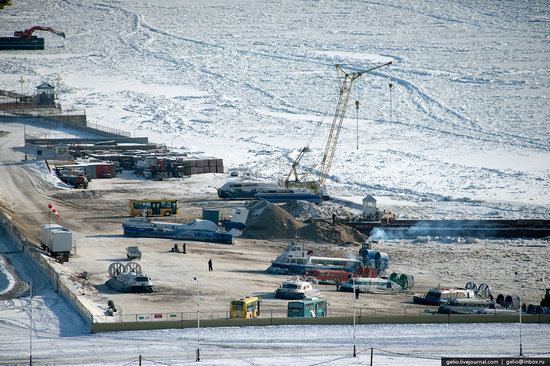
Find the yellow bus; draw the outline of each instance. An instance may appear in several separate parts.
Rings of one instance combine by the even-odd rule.
[[[260,315],[260,309],[261,297],[245,297],[240,299],[231,301],[230,306],[230,318],[244,318],[248,319],[251,318],[255,318]]]
[[[178,211],[177,199],[163,199],[153,200],[145,199],[141,200],[133,199],[129,199],[129,214],[132,216],[136,216],[143,215],[143,211],[145,210],[147,216],[164,216],[177,215]]]

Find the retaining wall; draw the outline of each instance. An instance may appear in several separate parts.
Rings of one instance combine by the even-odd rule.
[[[42,255],[40,250],[34,244],[27,240],[11,222],[11,217],[0,211],[0,229],[3,228],[10,240],[14,243],[18,250],[20,250],[40,268],[45,276],[49,280],[56,292],[60,293],[81,315],[91,325],[93,317],[90,311],[85,307],[71,290],[66,279],[60,276],[50,264],[48,260]]]
[[[445,314],[421,315],[367,316],[356,316],[356,324],[420,324],[443,323],[519,323],[518,314],[481,315]],[[290,318],[266,318],[244,319],[200,319],[200,327],[267,326],[292,325],[353,325],[353,317],[345,317]],[[164,321],[105,323],[91,323],[91,333],[118,331],[193,328],[197,328],[197,320],[180,320],[178,321]],[[531,315],[523,314],[522,323],[550,323],[550,315]]]

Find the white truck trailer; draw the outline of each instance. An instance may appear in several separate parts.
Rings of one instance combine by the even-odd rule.
[[[41,242],[42,248],[46,250],[54,257],[62,255],[68,259],[72,248],[72,232],[58,224],[45,224],[41,226]]]

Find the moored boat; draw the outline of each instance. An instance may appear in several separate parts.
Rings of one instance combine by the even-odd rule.
[[[386,278],[364,278],[360,277],[350,279],[344,283],[339,287],[339,291],[348,292],[354,292],[355,289],[362,293],[376,293],[380,294],[389,293],[395,293],[402,292],[407,290],[398,284]]]
[[[198,241],[228,244],[232,244],[232,234],[221,232],[218,226],[210,220],[203,220],[197,219],[185,224],[175,223],[168,223],[155,221],[151,221],[145,217],[127,218],[123,223],[123,227],[124,235],[138,237],[151,237]]]
[[[300,243],[291,242],[285,249],[282,254],[275,259],[267,271],[274,273],[304,274],[306,270],[322,269],[333,270],[342,270],[348,272],[356,272],[363,264],[362,260],[347,258],[336,258],[312,256],[311,251],[306,252],[302,244]]]
[[[464,298],[475,298],[476,295],[473,289],[459,288],[442,288],[438,287],[429,289],[427,293],[423,296],[413,296],[413,302],[417,304],[426,305],[438,306],[445,303],[451,299]]]
[[[516,310],[508,309],[498,304],[494,300],[479,298],[456,298],[450,300],[444,304],[440,305],[437,312],[441,314],[488,314],[511,313],[516,313]]]
[[[306,189],[290,189],[278,188],[255,194],[255,198],[259,200],[263,200],[267,201],[271,203],[285,203],[297,201],[305,201],[315,203],[321,203],[324,199],[319,195],[317,195],[310,191]]]
[[[271,183],[259,182],[245,181],[241,182],[237,182],[231,181],[232,182],[227,182],[221,187],[217,189],[218,197],[225,199],[255,199],[256,194],[272,190],[283,189],[283,188]]]

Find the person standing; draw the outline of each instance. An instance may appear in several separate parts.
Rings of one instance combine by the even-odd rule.
[[[213,264],[212,259],[209,259],[208,264],[208,269],[209,271],[213,271]]]

